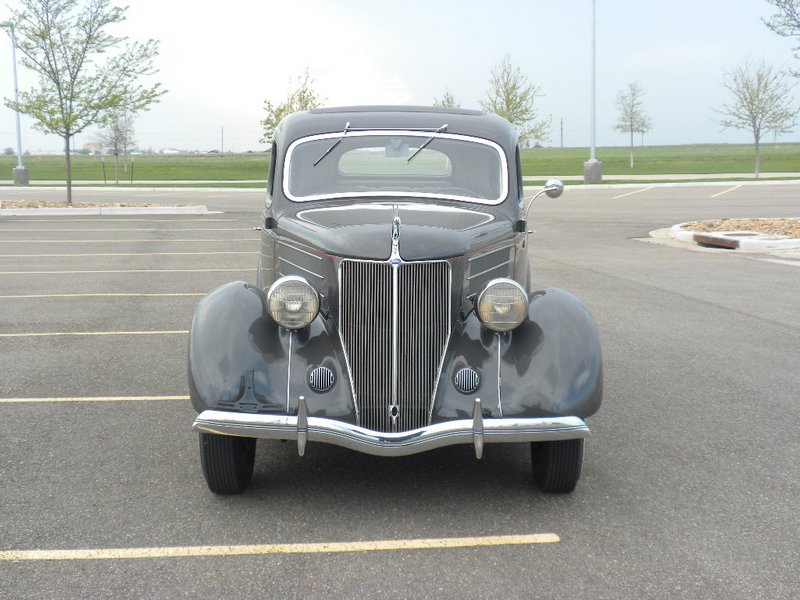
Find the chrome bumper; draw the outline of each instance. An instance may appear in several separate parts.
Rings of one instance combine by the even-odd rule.
[[[406,432],[394,433],[375,432],[355,425],[331,419],[307,416],[306,402],[301,402],[298,416],[253,414],[211,410],[202,411],[194,421],[193,429],[209,433],[266,439],[297,440],[299,454],[303,456],[307,441],[323,442],[378,456],[405,456],[457,444],[472,444],[475,448],[476,456],[481,459],[484,443],[503,443],[562,440],[588,437],[590,429],[583,420],[577,417],[519,418],[500,418],[482,419],[480,401],[476,400],[472,419],[462,419],[440,423]]]

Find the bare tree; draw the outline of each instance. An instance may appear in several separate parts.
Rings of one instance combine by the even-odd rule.
[[[444,94],[441,99],[434,98],[433,106],[437,107],[448,108],[460,108],[461,104],[457,102],[454,97],[449,90],[446,90]]]
[[[275,129],[283,118],[293,113],[321,107],[325,100],[321,98],[313,87],[313,80],[306,69],[303,76],[298,78],[297,87],[290,92],[283,103],[274,104],[270,101],[265,101],[264,106],[267,116],[260,123],[263,127],[263,135],[260,141],[267,144],[272,142]]]
[[[791,90],[793,86],[784,83],[784,77],[780,72],[762,61],[755,65],[748,63],[738,66],[725,74],[723,85],[732,95],[732,102],[714,109],[725,117],[721,122],[722,127],[748,130],[753,134],[755,147],[755,178],[760,176],[760,143],[764,135],[771,131],[776,134],[789,132],[794,127],[799,110],[791,105]]]
[[[139,83],[139,78],[157,72],[151,64],[158,53],[158,43],[154,41],[126,43],[119,53],[111,53],[126,39],[106,32],[108,27],[124,21],[127,8],[114,7],[106,0],[19,0],[22,9],[11,11],[10,25],[13,29],[18,47],[23,55],[20,63],[39,74],[39,86],[22,93],[18,102],[5,99],[6,106],[34,118],[34,127],[44,132],[59,135],[64,141],[66,165],[67,203],[72,206],[72,178],[70,148],[73,136],[98,123],[108,111],[120,106],[126,106],[135,111],[144,110],[166,92],[157,83],[148,87]]]
[[[767,2],[775,7],[779,11],[768,20],[765,20],[766,25],[781,36],[800,38],[800,0],[767,0]],[[800,44],[793,49],[797,58],[800,59]],[[793,71],[793,76],[800,77],[800,70]]]
[[[124,170],[127,174],[127,160],[128,150],[135,142],[133,138],[134,132],[134,114],[123,107],[109,112],[105,118],[106,124],[106,128],[98,133],[95,137],[96,141],[112,151],[115,158],[115,175],[116,183],[119,184],[119,157],[122,153]]]
[[[618,112],[617,122],[614,126],[615,131],[630,134],[630,168],[634,168],[634,133],[641,133],[642,135],[651,129],[651,121],[642,106],[642,98],[645,92],[637,82],[627,84],[627,88],[619,91],[616,101]]]
[[[543,96],[539,87],[529,82],[528,78],[523,74],[519,67],[512,64],[509,55],[505,55],[503,59],[493,67],[490,74],[489,87],[487,98],[479,103],[485,110],[495,113],[507,119],[518,129],[521,142],[528,139],[541,140],[548,140],[551,124],[551,118],[540,118],[535,103],[536,99]]]

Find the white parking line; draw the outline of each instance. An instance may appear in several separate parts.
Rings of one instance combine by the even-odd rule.
[[[72,337],[95,336],[116,336],[161,335],[185,335],[190,332],[187,330],[168,330],[166,331],[118,331],[96,332],[35,332],[13,333],[0,333],[0,338],[44,337]]]
[[[758,260],[762,262],[767,262],[777,264],[785,265],[789,266],[800,267],[800,260],[789,260],[768,258],[754,257],[753,256],[754,260]]]
[[[142,256],[196,256],[219,255],[253,255],[257,253],[253,251],[222,251],[218,252],[165,252],[143,253],[66,253],[44,254],[0,254],[0,258],[22,258],[67,257],[119,257]]]
[[[636,194],[652,189],[652,186],[648,187],[636,190],[616,196],[611,199],[619,199]]]
[[[738,189],[743,186],[740,184],[735,186],[717,193],[709,197],[712,198],[716,198],[721,196]]]
[[[71,270],[49,271],[0,271],[0,275],[51,275],[74,274],[104,274],[127,273],[195,273],[218,272],[247,272],[257,270],[252,268],[213,268],[209,269],[140,269],[118,270]]]
[[[55,298],[60,299],[100,297],[98,298],[113,297],[198,297],[208,295],[204,292],[186,293],[177,292],[175,293],[86,293],[64,294],[35,294],[13,295],[0,295],[0,299],[44,299]]]
[[[355,552],[390,551],[459,548],[557,543],[561,540],[558,535],[550,533],[540,534],[474,537],[409,539],[351,542],[239,545],[165,547],[80,549],[68,550],[13,550],[0,552],[0,561],[45,560],[97,560],[227,556],[282,554],[342,553]]]
[[[182,401],[189,400],[189,396],[176,396],[120,396],[116,397],[112,396],[104,397],[50,397],[28,398],[0,398],[0,404],[52,403],[75,403],[108,402],[129,402],[152,401]]]
[[[260,238],[223,238],[221,239],[160,239],[156,240],[150,239],[104,239],[50,240],[35,239],[9,240],[0,240],[0,244],[58,244],[62,243],[69,244],[110,243],[175,243],[182,242],[195,243],[218,242],[247,242],[260,241]]]
[[[26,228],[12,229],[4,228],[2,232],[42,232],[46,233],[59,232],[143,232],[187,232],[210,231],[216,232],[253,231],[253,227],[241,227],[237,228],[173,228],[169,229],[149,228],[96,228],[56,229],[52,228],[44,229],[38,229]]]
[[[136,222],[181,222],[198,221],[203,223],[212,222],[233,222],[241,220],[232,218],[205,218],[198,216],[191,218],[165,219],[134,219],[123,216],[112,218],[103,218],[97,217],[66,219],[44,219],[34,216],[30,218],[23,218],[17,217],[4,219],[5,222],[16,223],[45,223],[50,222],[57,223],[80,222],[90,222],[94,223],[107,222],[127,223]]]

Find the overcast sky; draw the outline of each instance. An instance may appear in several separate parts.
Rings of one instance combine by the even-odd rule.
[[[126,24],[114,30],[135,40],[160,39],[159,80],[170,92],[136,121],[136,140],[142,148],[220,149],[223,128],[225,151],[263,150],[259,142],[264,100],[280,101],[307,67],[328,106],[375,103],[398,104],[429,104],[448,89],[463,107],[477,107],[486,93],[489,71],[506,53],[546,95],[537,102],[542,115],[552,115],[551,146],[560,144],[559,124],[563,118],[565,146],[588,146],[590,106],[591,0],[500,0],[495,2],[464,0],[400,0],[392,2],[358,0],[228,1],[214,4],[185,0],[136,0],[130,3]],[[626,135],[614,132],[616,94],[630,82],[638,81],[645,91],[644,105],[654,127],[644,140],[650,144],[752,142],[748,132],[721,130],[714,108],[728,99],[721,83],[725,70],[745,61],[765,61],[779,67],[800,67],[791,50],[800,40],[781,38],[761,22],[773,12],[765,0],[597,0],[597,145],[626,145]],[[29,118],[22,116],[23,147],[27,150],[61,150],[60,139],[33,131]],[[11,45],[4,35],[0,40],[0,97],[13,96]],[[13,113],[0,107],[0,148],[16,146]],[[37,76],[20,69],[20,89],[36,84]],[[800,127],[778,140],[800,142]],[[92,132],[78,136],[77,145],[92,141]],[[793,92],[793,103],[800,105],[800,85]]]

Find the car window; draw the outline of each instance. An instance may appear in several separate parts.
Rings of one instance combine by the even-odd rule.
[[[344,134],[336,133],[313,136],[295,141],[288,149],[284,167],[283,186],[286,197],[294,201],[367,197],[445,198],[488,204],[502,203],[508,192],[508,169],[506,157],[500,146],[491,141],[461,135],[415,131],[350,131]]]
[[[405,144],[406,151],[405,155],[389,153],[384,147],[371,147],[355,148],[344,153],[339,160],[338,167],[341,175],[371,175],[450,177],[452,174],[452,165],[447,155],[441,152],[425,148],[409,161],[410,152],[418,151],[418,148],[410,148]]]

